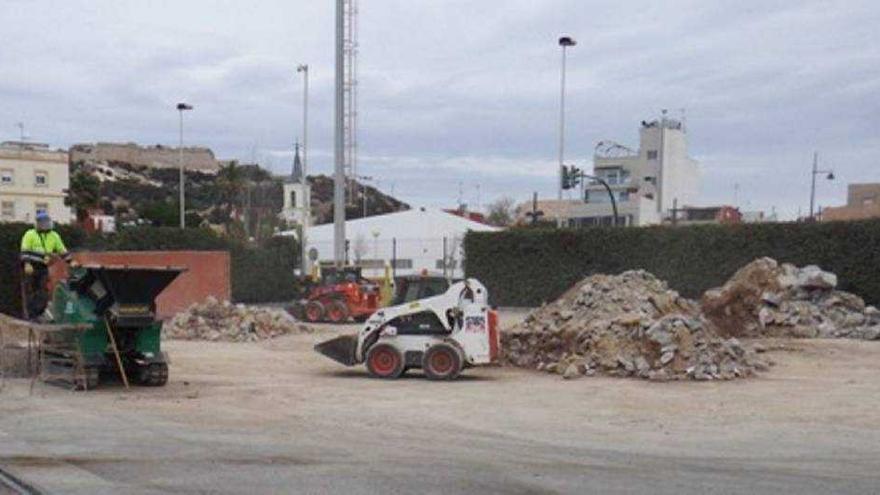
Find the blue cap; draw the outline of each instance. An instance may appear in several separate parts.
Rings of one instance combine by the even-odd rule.
[[[50,218],[49,214],[43,211],[36,213],[36,220],[40,221],[41,220],[49,220]]]

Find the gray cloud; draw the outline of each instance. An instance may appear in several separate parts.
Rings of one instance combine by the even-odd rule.
[[[769,209],[773,205],[789,217],[807,204],[811,152],[816,148],[841,179],[819,187],[819,204],[842,203],[846,181],[878,181],[877,93],[880,88],[880,7],[869,1],[622,2],[565,0],[443,1],[360,1],[360,152],[363,173],[380,177],[383,185],[413,204],[450,205],[456,200],[461,182],[468,202],[475,203],[478,183],[482,203],[505,193],[525,201],[533,190],[554,197],[559,58],[556,36],[565,32],[579,39],[569,58],[568,158],[587,166],[595,142],[606,137],[635,146],[638,121],[659,115],[660,108],[687,109],[692,154],[704,164],[704,204],[732,202],[735,183],[742,207]],[[280,171],[289,159],[289,145],[300,134],[300,85],[294,65],[307,61],[312,68],[312,170],[329,172],[332,146],[333,2],[265,0],[254,5],[230,1],[145,2],[119,1],[12,1],[0,5],[5,27],[0,36],[4,49],[0,64],[0,138],[15,137],[14,122],[25,121],[33,138],[61,146],[80,141],[117,140],[170,144],[176,142],[176,101],[187,98],[197,109],[187,115],[188,140],[212,147],[221,157],[258,158]]]

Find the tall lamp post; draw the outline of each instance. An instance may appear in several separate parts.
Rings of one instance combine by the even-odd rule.
[[[303,74],[303,124],[302,122],[303,144],[302,149],[303,187],[308,185],[307,165],[308,141],[308,108],[309,68],[307,64],[301,64],[297,66],[297,72]],[[307,276],[310,272],[309,262],[307,256],[307,231],[310,221],[310,210],[309,197],[304,200],[300,240],[302,272],[303,276]]]
[[[810,212],[809,216],[810,220],[814,220],[815,193],[816,191],[816,176],[820,174],[827,174],[827,180],[834,180],[835,176],[832,170],[818,170],[818,153],[814,152],[812,169],[811,180]]]
[[[562,49],[561,72],[560,106],[559,125],[558,162],[559,170],[558,199],[560,203],[559,208],[557,208],[557,227],[562,227],[562,222],[561,207],[563,184],[564,151],[565,137],[565,94],[566,72],[566,55],[568,47],[572,47],[576,45],[576,41],[572,38],[568,36],[563,36],[559,38],[558,43]]]
[[[363,199],[363,218],[367,218],[367,188],[366,181],[373,181],[373,176],[365,176],[359,175],[354,177],[360,180],[363,182],[361,187]]]
[[[183,115],[184,111],[193,110],[192,106],[182,102],[176,105],[176,107],[179,112],[179,148],[178,152],[179,178],[179,221],[181,229],[185,229],[185,180],[183,154]]]

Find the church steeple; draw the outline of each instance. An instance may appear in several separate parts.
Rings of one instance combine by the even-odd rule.
[[[300,146],[297,140],[295,144],[295,153],[294,157],[292,170],[292,174],[291,178],[293,182],[302,182],[304,181],[302,164],[299,152]]]

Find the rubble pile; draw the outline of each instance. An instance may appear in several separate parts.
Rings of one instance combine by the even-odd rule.
[[[311,331],[310,327],[300,323],[284,310],[234,304],[227,301],[220,302],[211,296],[204,303],[192,305],[185,311],[174,316],[164,327],[167,336],[175,339],[241,342],[250,342],[268,339],[288,333],[302,333]]]
[[[851,293],[837,290],[837,276],[814,265],[799,268],[791,264],[780,264],[770,258],[760,258],[741,268],[721,287],[705,292],[700,303],[706,317],[715,324],[723,335],[735,337],[799,337],[880,339],[880,311],[875,307],[866,305],[863,299]]]
[[[703,317],[697,304],[682,297],[650,273],[639,270],[625,272],[617,276],[597,275],[588,277],[553,302],[535,310],[521,323],[502,335],[502,345],[505,361],[513,365],[558,373],[567,378],[598,374],[659,380],[693,379],[698,380],[725,379],[748,376],[767,367],[767,363],[735,338],[723,339],[718,336],[713,324]]]

